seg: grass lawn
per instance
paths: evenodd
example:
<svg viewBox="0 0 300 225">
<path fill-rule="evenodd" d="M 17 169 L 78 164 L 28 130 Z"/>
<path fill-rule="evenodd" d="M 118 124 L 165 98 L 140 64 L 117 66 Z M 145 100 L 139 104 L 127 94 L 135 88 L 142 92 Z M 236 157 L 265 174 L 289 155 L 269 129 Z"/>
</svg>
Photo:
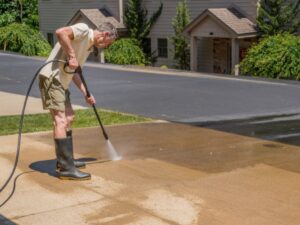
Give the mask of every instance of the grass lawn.
<svg viewBox="0 0 300 225">
<path fill-rule="evenodd" d="M 51 117 L 49 113 L 43 114 L 37 114 L 25 115 L 23 129 L 22 133 L 27 133 L 32 132 L 52 130 L 52 122 Z M 142 122 L 151 121 L 151 119 L 129 114 L 127 114 L 116 112 L 97 109 L 99 113 L 102 123 L 105 125 L 121 124 Z M 88 127 L 98 126 L 99 124 L 95 115 L 93 109 L 85 109 L 81 110 L 75 110 L 75 120 L 73 124 L 73 128 Z M 3 135 L 16 134 L 19 130 L 19 126 L 20 116 L 0 116 L 0 136 Z"/>
</svg>

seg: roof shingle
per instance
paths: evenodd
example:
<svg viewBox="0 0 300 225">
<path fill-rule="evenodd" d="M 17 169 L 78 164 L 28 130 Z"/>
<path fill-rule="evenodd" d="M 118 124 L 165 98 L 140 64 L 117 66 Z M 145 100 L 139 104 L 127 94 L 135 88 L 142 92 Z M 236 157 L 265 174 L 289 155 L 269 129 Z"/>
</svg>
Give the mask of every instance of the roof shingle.
<svg viewBox="0 0 300 225">
<path fill-rule="evenodd" d="M 201 24 L 201 20 L 202 21 L 208 17 L 212 19 L 212 20 L 216 20 L 220 22 L 219 24 L 223 24 L 221 25 L 226 28 L 230 32 L 233 37 L 240 37 L 238 38 L 247 37 L 253 37 L 257 36 L 257 34 L 256 25 L 235 8 L 209 8 L 204 11 L 196 18 L 184 29 L 184 33 L 188 34 L 189 33 L 200 24 Z"/>
<path fill-rule="evenodd" d="M 125 26 L 116 20 L 113 16 L 109 14 L 107 10 L 103 11 L 102 9 L 102 11 L 98 9 L 80 9 L 80 12 L 85 16 L 93 23 L 95 24 L 95 26 L 104 22 L 109 22 L 117 29 L 124 29 L 125 27 Z"/>
<path fill-rule="evenodd" d="M 225 24 L 237 34 L 240 35 L 242 34 L 253 33 L 257 32 L 255 26 L 255 24 L 249 20 L 249 19 L 242 15 L 239 11 L 234 8 L 209 8 L 208 11 L 210 12 L 217 18 Z"/>
</svg>

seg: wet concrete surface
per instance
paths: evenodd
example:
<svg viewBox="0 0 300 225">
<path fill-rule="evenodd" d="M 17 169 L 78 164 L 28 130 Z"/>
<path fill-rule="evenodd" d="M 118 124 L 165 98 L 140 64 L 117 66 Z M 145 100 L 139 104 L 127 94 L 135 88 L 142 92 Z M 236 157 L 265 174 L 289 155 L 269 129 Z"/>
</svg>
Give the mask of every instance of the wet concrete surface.
<svg viewBox="0 0 300 225">
<path fill-rule="evenodd" d="M 210 124 L 211 128 L 171 123 L 144 123 L 135 125 L 112 126 L 107 128 L 110 139 L 116 149 L 123 159 L 119 161 L 108 161 L 108 150 L 99 128 L 74 129 L 74 142 L 76 157 L 88 163 L 86 170 L 92 174 L 92 180 L 80 182 L 58 180 L 54 171 L 54 156 L 53 143 L 50 132 L 46 132 L 24 135 L 21 156 L 16 174 L 22 174 L 17 181 L 17 187 L 13 197 L 0 211 L 5 220 L 18 224 L 127 224 L 158 225 L 162 224 L 205 225 L 251 225 L 255 224 L 290 225 L 298 225 L 300 220 L 300 150 L 299 146 L 253 136 L 249 135 L 250 127 L 246 129 L 235 128 L 231 130 L 225 124 L 219 126 Z M 14 158 L 16 135 L 0 137 L 1 145 L 0 159 L 1 185 L 11 168 Z M 0 196 L 0 203 L 9 193 L 9 187 Z M 246 131 L 242 135 L 238 130 Z"/>
<path fill-rule="evenodd" d="M 284 143 L 300 146 L 300 114 L 286 114 L 288 115 L 267 116 L 241 120 L 235 120 L 219 122 L 199 123 L 193 123 L 192 125 L 200 126 L 227 132 L 248 136 L 267 140 L 271 140 Z"/>
</svg>

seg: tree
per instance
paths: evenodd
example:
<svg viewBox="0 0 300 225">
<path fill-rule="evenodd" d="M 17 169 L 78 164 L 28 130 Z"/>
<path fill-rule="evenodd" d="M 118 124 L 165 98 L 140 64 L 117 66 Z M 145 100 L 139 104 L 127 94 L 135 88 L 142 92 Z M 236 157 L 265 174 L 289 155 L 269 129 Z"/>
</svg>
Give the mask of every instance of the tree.
<svg viewBox="0 0 300 225">
<path fill-rule="evenodd" d="M 300 54 L 300 37 L 292 34 L 284 33 L 275 35 L 266 37 L 261 40 L 261 41 L 250 48 L 245 58 L 241 63 L 241 68 L 242 74 L 249 74 L 254 76 L 258 76 L 272 78 L 276 78 L 291 79 L 300 80 L 300 66 L 299 62 Z"/>
<path fill-rule="evenodd" d="M 5 26 L 11 23 L 16 22 L 16 19 L 18 15 L 18 13 L 16 9 L 17 7 L 17 3 L 16 1 L 6 0 L 0 0 L 0 27 Z"/>
<path fill-rule="evenodd" d="M 299 9 L 300 11 L 300 0 L 292 3 L 288 0 L 259 0 L 258 5 L 258 11 L 257 22 L 258 28 L 262 36 L 270 35 L 274 35 L 280 33 L 286 32 L 293 33 L 297 32 L 300 26 Z"/>
<path fill-rule="evenodd" d="M 185 36 L 183 35 L 183 31 L 186 26 L 190 23 L 190 19 L 189 12 L 187 5 L 186 0 L 181 1 L 183 2 L 179 2 L 176 8 L 176 15 L 173 19 L 172 24 L 174 30 L 174 34 L 171 38 L 171 40 L 174 46 L 174 59 L 176 63 L 175 67 L 179 69 L 183 69 L 188 70 L 190 67 L 190 52 L 188 47 L 188 43 Z"/>
<path fill-rule="evenodd" d="M 38 12 L 38 0 L 0 0 L 0 27 L 8 25 L 15 22 L 20 23 L 24 23 L 35 29 L 39 29 Z"/>
<path fill-rule="evenodd" d="M 149 19 L 148 16 L 148 11 L 146 8 L 142 7 L 142 0 L 128 0 L 127 6 L 125 10 L 125 14 L 124 17 L 125 23 L 129 32 L 129 36 L 137 40 L 141 48 L 143 49 L 144 53 L 147 52 L 147 43 L 146 38 L 149 34 L 153 25 L 154 25 L 157 20 L 161 14 L 163 8 L 163 4 L 161 3 L 159 8 L 156 12 L 155 11 Z"/>
</svg>

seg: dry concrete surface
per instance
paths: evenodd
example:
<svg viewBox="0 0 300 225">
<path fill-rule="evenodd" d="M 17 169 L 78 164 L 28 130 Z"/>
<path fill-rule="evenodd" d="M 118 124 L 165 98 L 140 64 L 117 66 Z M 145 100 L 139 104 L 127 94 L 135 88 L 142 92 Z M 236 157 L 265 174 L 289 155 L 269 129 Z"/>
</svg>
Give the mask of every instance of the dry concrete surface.
<svg viewBox="0 0 300 225">
<path fill-rule="evenodd" d="M 114 126 L 106 127 L 111 141 L 123 159 L 118 161 L 109 161 L 107 143 L 103 138 L 99 127 L 74 130 L 75 157 L 88 162 L 86 171 L 92 173 L 92 179 L 87 181 L 69 181 L 59 180 L 54 172 L 55 162 L 52 135 L 50 131 L 23 135 L 20 160 L 13 180 L 0 195 L 0 204 L 10 195 L 15 181 L 16 186 L 13 196 L 0 210 L 0 224 L 49 225 L 105 224 L 114 225 L 231 225 L 300 225 L 300 149 L 296 146 L 252 138 L 205 128 L 172 123 L 142 123 L 140 124 Z M 0 181 L 2 185 L 12 168 L 15 157 L 17 135 L 0 137 Z"/>
</svg>

